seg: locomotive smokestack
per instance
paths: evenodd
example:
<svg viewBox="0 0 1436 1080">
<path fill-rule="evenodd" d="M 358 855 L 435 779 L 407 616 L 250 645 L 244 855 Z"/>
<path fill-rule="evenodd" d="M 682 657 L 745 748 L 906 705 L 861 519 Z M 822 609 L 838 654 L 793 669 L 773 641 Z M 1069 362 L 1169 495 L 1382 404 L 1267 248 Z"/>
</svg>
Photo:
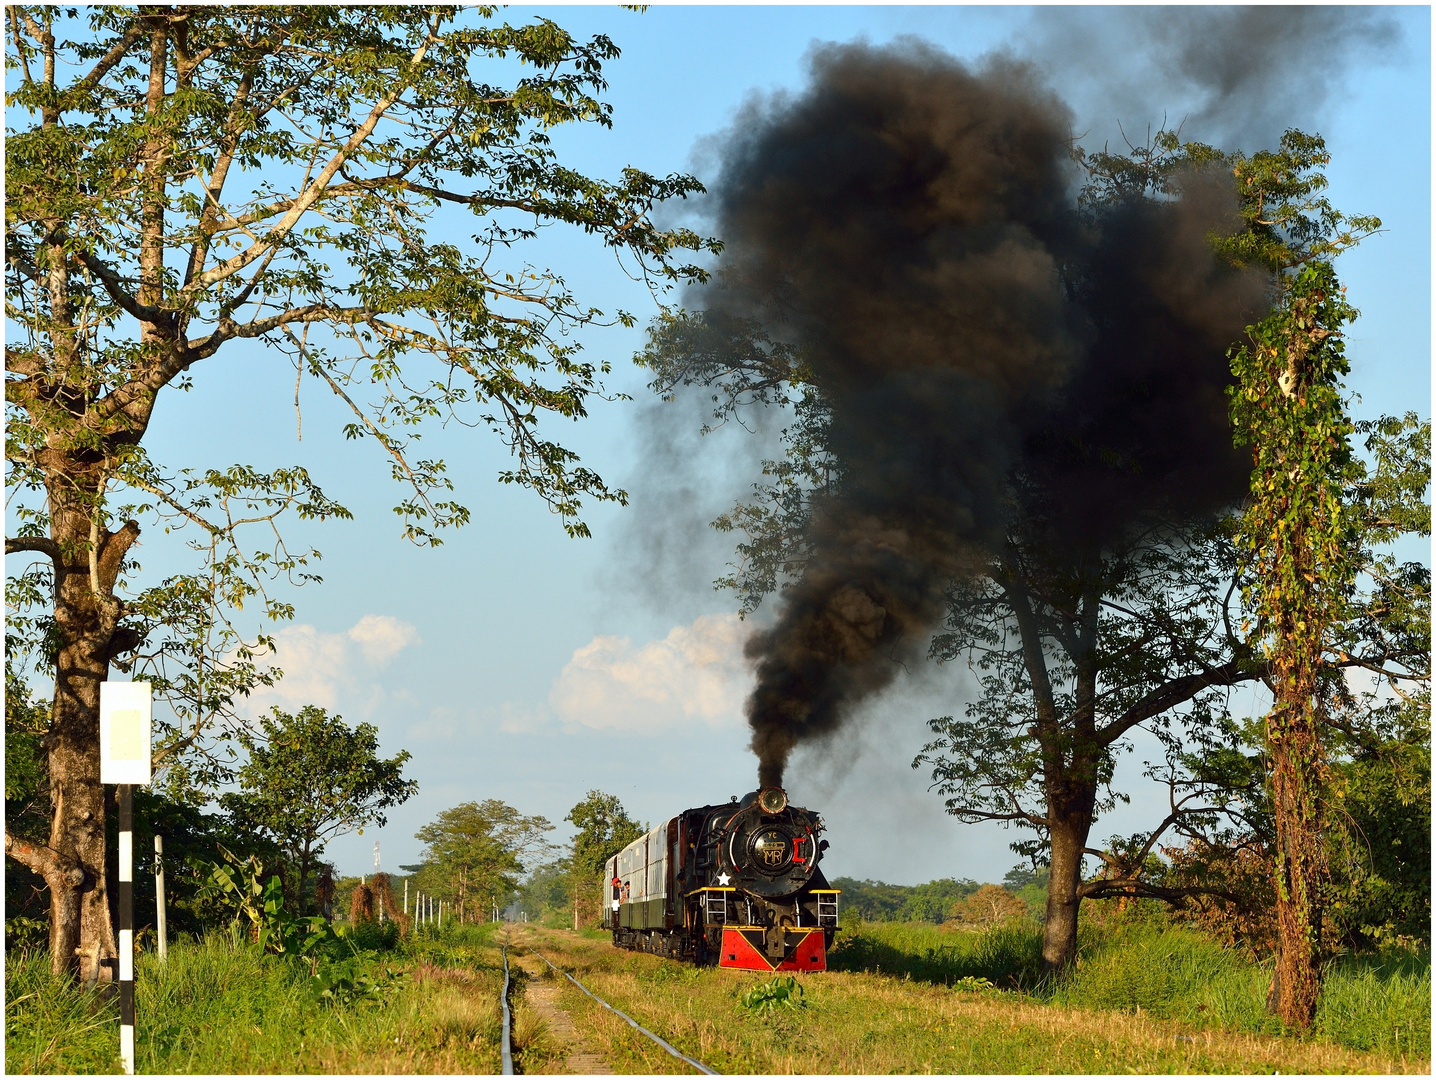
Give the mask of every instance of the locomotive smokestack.
<svg viewBox="0 0 1436 1080">
<path fill-rule="evenodd" d="M 1002 546 L 1014 509 L 1014 477 L 1039 494 L 1055 549 L 1076 556 L 1103 544 L 1160 504 L 1201 511 L 1241 497 L 1246 466 L 1231 446 L 1225 406 L 1226 348 L 1262 309 L 1262 283 L 1217 266 L 1206 240 L 1211 231 L 1235 228 L 1235 197 L 1222 177 L 1190 176 L 1176 201 L 1124 206 L 1093 220 L 1076 213 L 1071 114 L 1025 65 L 1001 58 L 974 70 L 929 47 L 911 42 L 888 47 L 828 46 L 814 54 L 812 86 L 802 96 L 749 106 L 727 146 L 716 194 L 724 271 L 702 299 L 708 312 L 760 317 L 773 335 L 802 348 L 830 416 L 827 441 L 841 481 L 813 502 L 805 574 L 783 594 L 776 624 L 748 641 L 757 683 L 746 705 L 762 788 L 779 786 L 792 749 L 835 732 L 856 706 L 889 683 L 941 619 L 948 583 L 977 574 Z"/>
</svg>

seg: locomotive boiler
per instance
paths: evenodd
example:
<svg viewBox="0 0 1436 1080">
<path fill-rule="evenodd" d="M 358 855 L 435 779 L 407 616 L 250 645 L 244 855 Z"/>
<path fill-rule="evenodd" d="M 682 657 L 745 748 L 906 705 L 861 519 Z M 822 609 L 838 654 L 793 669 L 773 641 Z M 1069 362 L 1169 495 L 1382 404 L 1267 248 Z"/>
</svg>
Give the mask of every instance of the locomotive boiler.
<svg viewBox="0 0 1436 1080">
<path fill-rule="evenodd" d="M 838 890 L 831 888 L 818 865 L 829 843 L 819 838 L 825 827 L 818 813 L 790 805 L 782 788 L 771 787 L 732 801 L 683 811 L 624 848 L 606 866 L 604 898 L 614 945 L 707 964 L 765 971 L 822 971 L 838 924 Z"/>
</svg>

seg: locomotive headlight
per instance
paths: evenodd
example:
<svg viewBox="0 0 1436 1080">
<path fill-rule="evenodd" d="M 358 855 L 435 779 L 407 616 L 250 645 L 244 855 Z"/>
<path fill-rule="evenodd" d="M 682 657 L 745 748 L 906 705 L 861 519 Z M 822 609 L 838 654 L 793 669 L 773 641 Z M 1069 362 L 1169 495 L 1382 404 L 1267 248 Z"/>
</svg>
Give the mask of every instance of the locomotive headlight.
<svg viewBox="0 0 1436 1080">
<path fill-rule="evenodd" d="M 782 812 L 787 807 L 787 798 L 785 792 L 780 788 L 775 788 L 764 789 L 758 796 L 758 804 L 761 810 L 768 814 L 776 814 Z"/>
</svg>

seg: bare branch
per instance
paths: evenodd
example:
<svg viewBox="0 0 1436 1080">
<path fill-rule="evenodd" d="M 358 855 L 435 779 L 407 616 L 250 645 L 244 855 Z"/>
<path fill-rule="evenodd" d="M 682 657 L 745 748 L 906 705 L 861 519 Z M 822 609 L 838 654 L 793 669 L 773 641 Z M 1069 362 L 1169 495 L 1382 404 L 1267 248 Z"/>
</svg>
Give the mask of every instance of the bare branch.
<svg viewBox="0 0 1436 1080">
<path fill-rule="evenodd" d="M 57 567 L 61 565 L 62 555 L 59 544 L 47 537 L 6 537 L 5 542 L 5 551 L 7 555 L 23 552 L 33 552 L 47 556 Z"/>
</svg>

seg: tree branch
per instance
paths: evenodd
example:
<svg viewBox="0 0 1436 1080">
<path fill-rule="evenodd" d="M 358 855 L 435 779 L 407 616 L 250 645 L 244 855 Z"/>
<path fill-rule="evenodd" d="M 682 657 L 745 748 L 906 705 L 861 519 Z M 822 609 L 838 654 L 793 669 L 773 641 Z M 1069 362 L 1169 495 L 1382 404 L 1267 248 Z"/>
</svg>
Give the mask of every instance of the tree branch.
<svg viewBox="0 0 1436 1080">
<path fill-rule="evenodd" d="M 1190 699 L 1203 690 L 1213 686 L 1230 686 L 1263 678 L 1265 671 L 1265 664 L 1250 668 L 1241 662 L 1234 660 L 1201 673 L 1169 680 L 1148 694 L 1119 717 L 1097 731 L 1096 738 L 1104 745 L 1108 745 L 1133 727 Z"/>
<path fill-rule="evenodd" d="M 84 880 L 84 871 L 77 861 L 47 846 L 25 840 L 11 834 L 7 828 L 5 835 L 5 854 L 44 878 L 48 884 L 57 883 L 79 886 Z"/>
<path fill-rule="evenodd" d="M 248 248 L 210 270 L 199 274 L 183 289 L 185 293 L 199 292 L 239 271 L 262 256 L 285 239 L 304 215 L 325 192 L 331 179 L 347 159 L 364 143 L 386 113 L 401 97 L 404 86 L 399 94 L 380 99 L 371 110 L 368 116 L 297 200 L 277 225 L 272 228 L 263 240 L 257 241 Z M 410 62 L 412 67 L 421 63 L 434 39 L 429 38 L 417 48 Z"/>
<path fill-rule="evenodd" d="M 5 542 L 5 551 L 7 555 L 23 552 L 33 552 L 46 555 L 55 564 L 57 568 L 61 565 L 62 555 L 59 544 L 47 537 L 6 537 Z"/>
</svg>

